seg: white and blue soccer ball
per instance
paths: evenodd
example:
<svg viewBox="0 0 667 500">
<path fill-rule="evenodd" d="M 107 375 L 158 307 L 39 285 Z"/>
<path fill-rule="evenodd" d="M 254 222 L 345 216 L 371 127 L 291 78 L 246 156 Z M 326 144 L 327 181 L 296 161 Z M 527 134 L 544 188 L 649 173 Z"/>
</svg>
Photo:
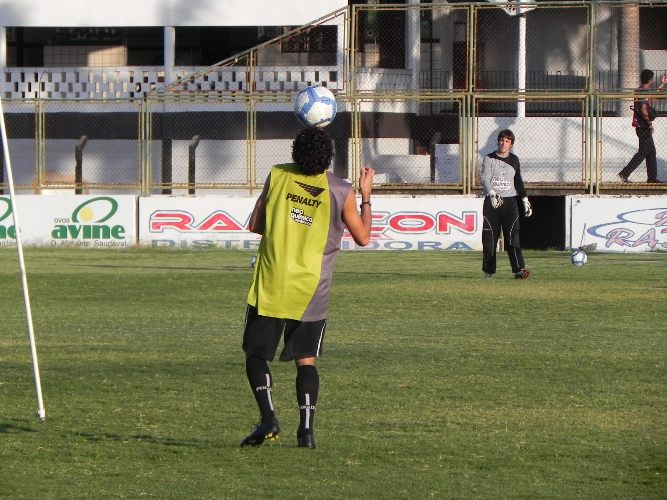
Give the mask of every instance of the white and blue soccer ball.
<svg viewBox="0 0 667 500">
<path fill-rule="evenodd" d="M 337 110 L 337 106 L 334 94 L 328 88 L 321 86 L 310 86 L 299 91 L 294 100 L 294 112 L 301 123 L 307 126 L 325 127 L 333 121 L 336 115 Z"/>
<path fill-rule="evenodd" d="M 571 259 L 572 264 L 576 266 L 582 266 L 586 264 L 587 262 L 587 255 L 584 251 L 580 249 L 577 249 L 572 252 Z"/>
</svg>

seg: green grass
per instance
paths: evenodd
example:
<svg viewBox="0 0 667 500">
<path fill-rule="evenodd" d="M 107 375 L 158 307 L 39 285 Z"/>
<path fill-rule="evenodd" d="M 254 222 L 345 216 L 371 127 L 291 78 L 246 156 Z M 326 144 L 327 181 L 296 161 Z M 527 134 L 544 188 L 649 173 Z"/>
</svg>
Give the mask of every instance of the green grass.
<svg viewBox="0 0 667 500">
<path fill-rule="evenodd" d="M 342 253 L 338 259 L 324 354 L 318 364 L 322 383 L 316 421 L 317 451 L 295 448 L 297 419 L 293 364 L 273 362 L 275 404 L 284 430 L 280 440 L 257 449 L 239 449 L 239 442 L 255 425 L 258 414 L 246 380 L 240 343 L 246 295 L 250 281 L 249 252 L 211 251 L 26 249 L 26 260 L 47 420 L 39 424 L 16 251 L 0 250 L 2 320 L 0 330 L 0 498 L 666 498 L 667 486 L 667 372 L 666 368 L 667 254 L 591 254 L 587 267 L 574 268 L 566 252 L 526 252 L 532 275 L 528 281 L 513 280 L 505 255 L 499 256 L 499 272 L 492 281 L 482 280 L 480 253 Z"/>
</svg>

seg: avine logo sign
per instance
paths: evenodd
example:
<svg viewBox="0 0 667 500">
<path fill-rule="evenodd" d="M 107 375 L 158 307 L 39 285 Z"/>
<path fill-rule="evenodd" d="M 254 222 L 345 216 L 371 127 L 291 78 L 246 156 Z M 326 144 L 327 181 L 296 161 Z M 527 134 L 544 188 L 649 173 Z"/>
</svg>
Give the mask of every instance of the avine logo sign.
<svg viewBox="0 0 667 500">
<path fill-rule="evenodd" d="M 101 196 L 87 200 L 75 207 L 70 218 L 56 217 L 53 221 L 54 225 L 51 231 L 52 245 L 61 245 L 113 247 L 127 246 L 125 225 L 119 224 L 106 224 L 118 211 L 118 202 L 112 197 Z"/>
<path fill-rule="evenodd" d="M 9 224 L 13 221 L 11 200 L 7 198 L 0 198 L 0 246 L 14 246 L 16 243 L 16 230 L 14 224 Z"/>
</svg>

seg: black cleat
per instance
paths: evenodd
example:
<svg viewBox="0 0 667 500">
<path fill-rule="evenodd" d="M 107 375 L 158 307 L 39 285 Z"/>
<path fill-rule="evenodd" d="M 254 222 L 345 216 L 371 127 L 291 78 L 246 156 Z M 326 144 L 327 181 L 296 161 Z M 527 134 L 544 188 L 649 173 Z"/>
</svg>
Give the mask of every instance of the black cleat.
<svg viewBox="0 0 667 500">
<path fill-rule="evenodd" d="M 515 279 L 526 279 L 529 277 L 530 273 L 530 271 L 526 269 L 522 269 L 516 273 L 515 274 Z"/>
<path fill-rule="evenodd" d="M 265 440 L 273 441 L 277 439 L 280 432 L 280 428 L 277 420 L 274 416 L 271 420 L 259 423 L 254 431 L 241 442 L 241 447 L 258 446 L 262 445 Z"/>
<path fill-rule="evenodd" d="M 308 448 L 311 449 L 315 449 L 316 447 L 313 433 L 314 432 L 310 431 L 297 436 L 298 447 Z"/>
</svg>

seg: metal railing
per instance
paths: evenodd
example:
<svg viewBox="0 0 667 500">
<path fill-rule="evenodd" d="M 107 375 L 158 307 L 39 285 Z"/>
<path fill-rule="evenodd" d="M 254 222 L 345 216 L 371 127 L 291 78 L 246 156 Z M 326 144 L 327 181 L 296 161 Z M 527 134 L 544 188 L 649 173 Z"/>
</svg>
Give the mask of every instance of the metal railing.
<svg viewBox="0 0 667 500">
<path fill-rule="evenodd" d="M 325 85 L 336 93 L 339 115 L 328 129 L 337 147 L 333 170 L 341 177 L 355 179 L 362 164 L 376 167 L 379 191 L 469 193 L 479 190 L 477 167 L 480 156 L 493 150 L 498 129 L 511 127 L 517 136 L 515 151 L 521 159 L 524 178 L 530 188 L 550 193 L 642 190 L 648 192 L 665 191 L 661 184 L 646 185 L 639 169 L 630 184 L 620 184 L 617 173 L 637 149 L 629 108 L 636 95 L 637 67 L 631 77 L 609 66 L 610 54 L 597 49 L 623 8 L 653 9 L 655 15 L 667 14 L 667 2 L 538 3 L 528 15 L 528 41 L 525 72 L 515 68 L 500 40 L 510 35 L 515 42 L 518 20 L 487 4 L 358 5 L 343 9 L 211 67 L 197 69 L 166 86 L 135 89 L 132 95 L 69 99 L 44 98 L 48 82 L 65 84 L 68 76 L 42 78 L 28 92 L 40 91 L 38 98 L 5 99 L 6 119 L 17 189 L 36 193 L 55 190 L 136 192 L 144 195 L 213 193 L 220 191 L 260 189 L 271 165 L 291 159 L 291 141 L 301 127 L 292 114 L 292 101 L 296 92 L 307 85 Z M 319 33 L 317 53 L 300 52 L 302 35 L 317 26 L 329 27 Z M 667 177 L 667 142 L 664 134 L 655 135 L 660 177 Z M 421 42 L 415 19 L 431 19 L 430 41 Z M 667 113 L 667 98 L 654 88 L 650 93 L 657 109 Z M 0 167 L 0 190 L 6 188 L 4 170 Z M 658 82 L 667 70 L 654 68 Z M 376 35 L 371 44 L 365 38 L 370 32 Z M 533 68 L 553 60 L 547 68 Z M 501 61 L 505 70 L 493 69 Z"/>
</svg>

